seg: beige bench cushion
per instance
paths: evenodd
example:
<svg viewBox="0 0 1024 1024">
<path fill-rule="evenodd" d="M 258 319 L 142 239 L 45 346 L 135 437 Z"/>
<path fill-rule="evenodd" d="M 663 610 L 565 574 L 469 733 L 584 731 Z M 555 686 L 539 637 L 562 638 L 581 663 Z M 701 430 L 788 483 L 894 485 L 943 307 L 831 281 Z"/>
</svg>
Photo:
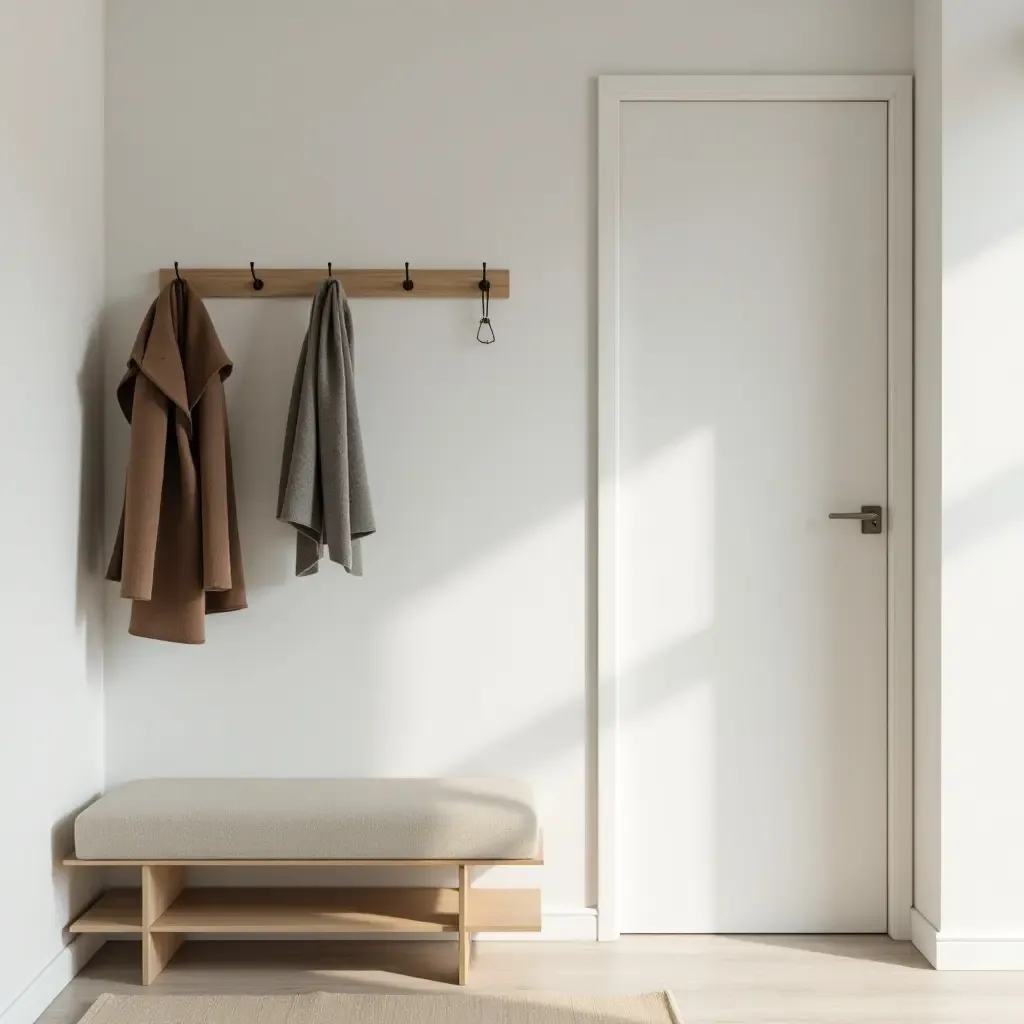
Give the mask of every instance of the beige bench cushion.
<svg viewBox="0 0 1024 1024">
<path fill-rule="evenodd" d="M 130 782 L 107 793 L 78 815 L 75 824 L 76 856 L 86 860 L 392 859 L 528 859 L 538 854 L 539 823 L 529 787 L 514 780 L 486 779 L 155 779 Z"/>
</svg>

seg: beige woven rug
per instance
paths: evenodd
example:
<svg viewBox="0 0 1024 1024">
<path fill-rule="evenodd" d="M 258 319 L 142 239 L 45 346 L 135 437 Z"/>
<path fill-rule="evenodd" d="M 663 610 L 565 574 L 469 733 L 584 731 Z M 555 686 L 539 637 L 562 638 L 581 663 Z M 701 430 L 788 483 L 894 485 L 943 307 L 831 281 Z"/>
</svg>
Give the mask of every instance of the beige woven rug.
<svg viewBox="0 0 1024 1024">
<path fill-rule="evenodd" d="M 81 1020 L 81 1024 L 682 1024 L 668 992 L 634 996 L 566 996 L 528 993 L 494 996 L 456 992 L 451 994 L 336 994 L 320 993 L 292 996 L 132 996 L 102 995 Z"/>
</svg>

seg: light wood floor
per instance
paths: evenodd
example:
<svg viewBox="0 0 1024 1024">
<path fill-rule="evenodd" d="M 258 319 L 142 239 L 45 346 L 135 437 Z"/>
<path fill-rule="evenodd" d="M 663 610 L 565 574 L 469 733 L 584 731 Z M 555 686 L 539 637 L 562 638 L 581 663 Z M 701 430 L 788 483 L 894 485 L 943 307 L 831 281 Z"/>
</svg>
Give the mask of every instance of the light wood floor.
<svg viewBox="0 0 1024 1024">
<path fill-rule="evenodd" d="M 912 946 L 878 937 L 631 937 L 614 943 L 484 942 L 476 944 L 471 989 L 502 991 L 522 989 L 613 993 L 672 989 L 687 1024 L 769 1024 L 1022 1024 L 1024 1020 L 1024 973 L 934 973 Z M 140 986 L 138 943 L 109 942 L 41 1017 L 38 1024 L 75 1024 L 100 992 L 149 994 L 284 993 L 317 991 L 410 992 L 426 990 L 451 981 L 457 969 L 455 945 L 447 942 L 189 942 L 148 990 Z"/>
</svg>

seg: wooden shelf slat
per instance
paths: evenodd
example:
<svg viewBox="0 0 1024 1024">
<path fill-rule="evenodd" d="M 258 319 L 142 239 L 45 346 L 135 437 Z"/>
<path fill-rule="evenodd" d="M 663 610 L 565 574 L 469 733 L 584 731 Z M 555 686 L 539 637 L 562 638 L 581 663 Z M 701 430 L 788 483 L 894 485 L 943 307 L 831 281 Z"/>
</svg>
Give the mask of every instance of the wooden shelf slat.
<svg viewBox="0 0 1024 1024">
<path fill-rule="evenodd" d="M 142 933 L 142 906 L 141 889 L 112 889 L 104 893 L 70 925 L 70 933 L 98 933 L 102 934 L 129 933 Z"/>
<path fill-rule="evenodd" d="M 366 888 L 347 889 L 307 888 L 201 888 L 184 890 L 152 926 L 153 933 L 290 933 L 457 932 L 459 900 L 457 888 Z M 468 910 L 468 932 L 531 932 L 541 930 L 541 892 L 536 889 L 501 889 L 473 888 Z M 115 889 L 106 892 L 70 925 L 71 933 L 138 934 L 142 932 L 142 897 L 139 889 Z"/>
<path fill-rule="evenodd" d="M 338 278 L 347 296 L 352 299 L 373 298 L 415 299 L 422 298 L 480 298 L 479 282 L 482 276 L 482 266 L 470 269 L 409 269 L 414 288 L 407 292 L 402 287 L 405 277 L 404 269 L 333 269 L 333 276 Z M 256 275 L 265 284 L 261 290 L 254 290 L 250 268 L 179 268 L 178 272 L 202 298 L 287 298 L 312 297 L 318 284 L 327 277 L 327 265 L 317 268 L 256 268 Z M 506 269 L 487 268 L 491 299 L 507 299 L 510 293 L 510 272 Z M 174 268 L 161 268 L 159 275 L 161 289 L 175 277 Z"/>
<path fill-rule="evenodd" d="M 458 928 L 458 890 L 443 888 L 200 888 L 184 890 L 152 926 L 153 933 L 265 934 L 366 933 L 399 933 L 456 932 Z M 540 929 L 540 899 L 538 890 L 473 890 L 475 908 L 470 927 L 476 931 L 527 931 Z"/>
</svg>

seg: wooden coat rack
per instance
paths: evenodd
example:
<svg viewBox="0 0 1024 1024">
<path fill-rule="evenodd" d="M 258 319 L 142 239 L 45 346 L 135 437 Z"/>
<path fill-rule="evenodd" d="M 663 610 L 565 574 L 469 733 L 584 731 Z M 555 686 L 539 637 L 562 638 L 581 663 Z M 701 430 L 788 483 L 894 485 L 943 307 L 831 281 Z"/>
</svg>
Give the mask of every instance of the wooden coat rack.
<svg viewBox="0 0 1024 1024">
<path fill-rule="evenodd" d="M 398 270 L 392 269 L 333 269 L 332 276 L 337 277 L 348 298 L 427 298 L 480 299 L 482 271 L 477 269 Z M 318 284 L 328 276 L 327 267 L 314 268 L 178 268 L 177 273 L 203 298 L 290 298 L 313 297 Z M 490 298 L 505 299 L 510 295 L 510 272 L 506 269 L 485 269 Z M 165 288 L 175 277 L 177 271 L 173 267 L 160 269 L 160 286 Z"/>
</svg>

